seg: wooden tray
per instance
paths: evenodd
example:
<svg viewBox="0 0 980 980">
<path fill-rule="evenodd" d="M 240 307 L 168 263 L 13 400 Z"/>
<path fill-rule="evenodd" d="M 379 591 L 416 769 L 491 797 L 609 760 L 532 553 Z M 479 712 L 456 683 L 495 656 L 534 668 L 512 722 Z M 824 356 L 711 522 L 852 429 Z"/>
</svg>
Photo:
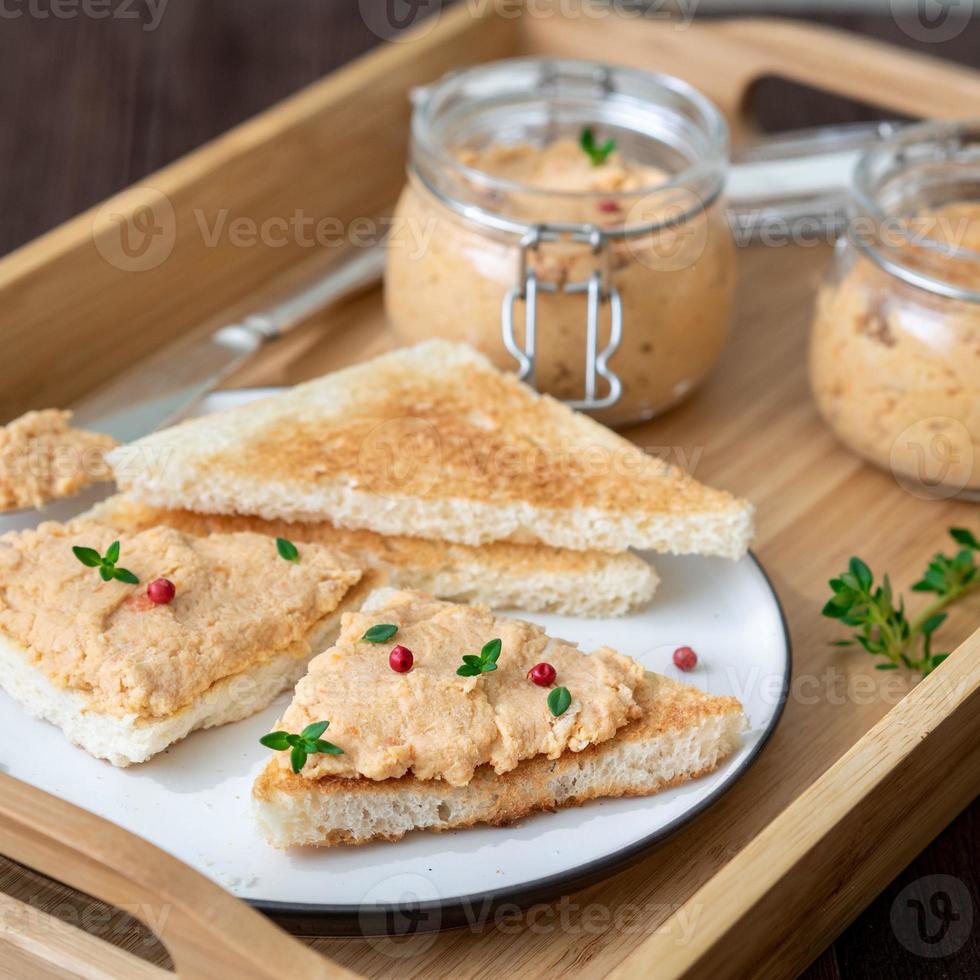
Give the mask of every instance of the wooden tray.
<svg viewBox="0 0 980 980">
<path fill-rule="evenodd" d="M 962 646 L 933 675 L 916 685 L 904 672 L 876 673 L 869 658 L 831 648 L 835 627 L 819 615 L 828 579 L 856 552 L 906 587 L 944 540 L 946 527 L 974 523 L 977 509 L 962 503 L 922 501 L 841 449 L 821 423 L 806 392 L 805 347 L 812 296 L 829 257 L 827 248 L 743 249 L 735 338 L 714 378 L 689 404 L 628 434 L 639 444 L 685 454 L 699 477 L 753 499 L 759 507 L 758 553 L 775 580 L 790 621 L 795 653 L 793 688 L 783 723 L 753 769 L 723 801 L 657 853 L 616 877 L 505 927 L 410 937 L 402 941 L 317 940 L 318 956 L 205 878 L 139 839 L 21 783 L 0 775 L 0 848 L 6 856 L 72 887 L 54 885 L 7 861 L 4 890 L 41 908 L 0 896 L 0 971 L 8 975 L 162 977 L 167 953 L 157 944 L 141 960 L 128 950 L 146 934 L 138 927 L 99 929 L 104 902 L 125 909 L 158 935 L 182 976 L 337 976 L 405 972 L 417 976 L 518 975 L 790 976 L 803 967 L 976 794 L 980 783 L 980 638 L 977 605 L 956 610 L 944 632 Z M 0 413 L 7 418 L 29 407 L 66 404 L 177 336 L 209 328 L 268 298 L 312 262 L 308 247 L 207 247 L 194 211 L 262 219 L 304 212 L 347 221 L 389 209 L 402 184 L 411 88 L 460 65 L 524 53 L 551 53 L 629 63 L 683 75 L 722 105 L 737 135 L 746 133 L 743 105 L 754 80 L 776 74 L 909 115 L 968 116 L 980 101 L 980 78 L 969 71 L 834 32 L 787 22 L 745 20 L 678 27 L 654 22 L 545 17 L 539 1 L 535 16 L 476 15 L 467 3 L 406 43 L 390 44 L 0 261 L 0 295 L 6 353 L 0 368 Z M 312 322 L 271 349 L 229 384 L 291 383 L 374 353 L 388 345 L 378 294 L 372 292 Z M 164 261 L 143 271 L 126 271 L 115 220 L 162 228 L 173 247 Z M 114 947 L 61 921 L 65 907 L 114 941 Z"/>
</svg>

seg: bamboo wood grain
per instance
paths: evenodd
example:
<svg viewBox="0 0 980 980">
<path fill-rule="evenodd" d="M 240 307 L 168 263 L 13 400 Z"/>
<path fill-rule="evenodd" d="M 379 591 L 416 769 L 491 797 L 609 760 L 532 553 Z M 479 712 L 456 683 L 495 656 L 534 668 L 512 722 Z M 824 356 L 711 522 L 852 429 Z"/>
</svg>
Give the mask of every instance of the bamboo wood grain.
<svg viewBox="0 0 980 980">
<path fill-rule="evenodd" d="M 976 510 L 963 503 L 921 501 L 838 447 L 818 417 L 805 389 L 805 343 L 813 292 L 829 255 L 826 248 L 743 249 L 735 337 L 716 373 L 698 396 L 665 417 L 627 433 L 639 444 L 689 466 L 698 477 L 746 495 L 759 506 L 758 551 L 783 600 L 794 639 L 794 689 L 781 727 L 751 772 L 714 808 L 659 851 L 620 875 L 574 896 L 575 908 L 555 928 L 487 928 L 406 939 L 395 960 L 382 944 L 318 939 L 313 945 L 343 966 L 371 976 L 443 977 L 484 974 L 604 976 L 624 962 L 628 974 L 649 966 L 667 939 L 688 941 L 668 962 L 678 975 L 724 959 L 727 943 L 737 939 L 736 962 L 748 963 L 755 948 L 773 976 L 799 967 L 873 895 L 898 862 L 952 817 L 978 783 L 977 766 L 964 765 L 944 781 L 931 772 L 939 746 L 966 751 L 953 720 L 976 707 L 972 696 L 962 701 L 930 697 L 934 682 L 916 689 L 908 676 L 875 674 L 868 659 L 827 647 L 834 628 L 819 617 L 826 581 L 856 551 L 903 583 L 911 581 L 951 525 L 975 521 Z M 452 65 L 528 51 L 604 58 L 682 74 L 717 98 L 738 126 L 748 87 L 767 72 L 818 81 L 811 42 L 792 25 L 757 22 L 696 24 L 683 33 L 663 24 L 502 19 L 489 14 L 477 19 L 465 3 L 416 43 L 388 46 L 155 176 L 186 219 L 202 201 L 260 216 L 312 205 L 332 214 L 371 215 L 389 206 L 400 184 L 407 114 L 404 87 L 436 77 Z M 162 338 L 216 322 L 266 295 L 306 257 L 302 250 L 206 249 L 179 219 L 175 253 L 153 273 L 115 274 L 93 248 L 89 214 L 0 262 L 0 296 L 18 320 L 2 326 L 12 339 L 0 409 L 9 414 L 34 404 L 64 402 L 140 356 Z M 110 902 L 127 905 L 133 896 L 173 902 L 178 915 L 161 932 L 183 975 L 205 976 L 219 949 L 249 975 L 332 975 L 271 926 L 210 882 L 118 828 L 6 778 L 0 780 L 0 825 L 3 853 Z M 291 383 L 370 355 L 390 344 L 377 295 L 365 295 L 272 346 L 232 383 Z M 851 71 L 846 93 L 905 112 L 955 113 L 976 91 L 976 76 L 915 58 L 915 92 L 898 77 L 910 63 L 862 42 L 839 41 Z M 920 777 L 922 814 L 884 856 L 856 848 L 853 819 L 831 806 L 807 848 L 795 846 L 802 793 L 822 805 L 835 792 L 884 823 L 899 821 Z M 793 879 L 810 921 L 802 946 L 782 926 L 771 938 L 758 911 L 768 901 L 764 889 L 743 899 L 729 888 L 734 858 L 785 898 Z M 325 177 L 322 130 L 349 126 L 358 166 Z M 955 612 L 945 630 L 950 643 L 967 639 L 979 616 L 975 602 Z M 857 66 L 861 52 L 890 84 L 866 96 Z M 697 895 L 722 896 L 728 905 L 692 924 Z M 779 842 L 779 861 L 768 870 L 759 855 L 759 838 Z M 974 646 L 952 657 L 935 676 L 959 676 Z M 71 360 L 52 360 L 69 334 L 84 340 Z M 891 736 L 905 727 L 927 734 L 921 750 Z M 953 98 L 929 103 L 919 95 L 943 83 Z M 884 741 L 888 743 L 884 770 L 866 767 Z M 835 867 L 854 870 L 844 884 L 829 872 Z M 749 672 L 739 683 L 764 684 Z M 837 764 L 851 750 L 857 761 Z M 767 43 L 780 30 L 781 46 Z"/>
<path fill-rule="evenodd" d="M 230 976 L 268 980 L 283 976 L 331 979 L 352 977 L 351 973 L 310 952 L 266 919 L 208 879 L 147 842 L 99 817 L 0 773 L 0 825 L 3 854 L 115 906 L 133 909 L 133 914 L 156 932 L 171 954 L 180 978 L 225 978 Z M 53 968 L 60 958 L 68 976 L 72 957 L 77 965 L 92 955 L 91 942 L 71 940 L 66 933 L 45 920 L 19 929 L 4 923 L 0 931 L 5 956 L 13 949 L 42 961 L 45 955 L 36 949 L 50 935 L 48 962 Z M 110 949 L 103 962 L 109 976 L 126 977 L 126 972 L 115 970 L 121 959 Z M 30 923 L 30 915 L 18 916 Z"/>
<path fill-rule="evenodd" d="M 104 980 L 124 976 L 129 980 L 160 980 L 172 976 L 170 972 L 150 964 L 132 954 L 110 945 L 55 917 L 0 893 L 0 976 L 29 980 L 44 978 L 78 977 L 87 980 Z"/>
</svg>

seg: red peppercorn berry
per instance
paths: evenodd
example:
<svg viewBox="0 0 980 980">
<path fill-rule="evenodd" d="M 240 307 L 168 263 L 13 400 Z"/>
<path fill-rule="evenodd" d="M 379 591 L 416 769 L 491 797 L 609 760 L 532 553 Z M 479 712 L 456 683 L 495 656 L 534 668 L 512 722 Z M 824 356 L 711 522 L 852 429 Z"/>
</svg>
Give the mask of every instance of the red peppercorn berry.
<svg viewBox="0 0 980 980">
<path fill-rule="evenodd" d="M 691 671 L 696 667 L 698 660 L 697 654 L 690 646 L 684 646 L 675 650 L 673 656 L 673 662 L 681 671 Z"/>
<path fill-rule="evenodd" d="M 556 671 L 554 667 L 548 663 L 542 662 L 532 667 L 527 674 L 528 679 L 538 686 L 546 687 L 551 685 L 555 681 L 556 675 Z"/>
<path fill-rule="evenodd" d="M 409 649 L 402 645 L 396 645 L 391 651 L 389 657 L 389 665 L 394 672 L 405 673 L 411 670 L 413 666 L 414 658 L 412 653 Z"/>
<path fill-rule="evenodd" d="M 175 598 L 176 590 L 174 583 L 164 577 L 150 582 L 147 587 L 147 597 L 155 604 L 163 605 L 168 604 Z"/>
</svg>

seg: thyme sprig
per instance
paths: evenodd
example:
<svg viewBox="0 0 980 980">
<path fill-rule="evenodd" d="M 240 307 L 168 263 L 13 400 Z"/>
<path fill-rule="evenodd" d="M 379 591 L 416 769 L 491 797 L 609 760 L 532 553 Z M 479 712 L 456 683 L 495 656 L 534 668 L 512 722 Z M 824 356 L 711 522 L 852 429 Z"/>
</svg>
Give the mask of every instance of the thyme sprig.
<svg viewBox="0 0 980 980">
<path fill-rule="evenodd" d="M 107 582 L 114 579 L 124 583 L 134 585 L 139 584 L 139 578 L 128 569 L 116 566 L 120 556 L 120 541 L 114 541 L 102 556 L 96 549 L 82 546 L 73 546 L 72 551 L 78 561 L 88 567 L 97 568 L 101 579 Z"/>
<path fill-rule="evenodd" d="M 975 558 L 980 550 L 980 540 L 968 529 L 954 528 L 948 533 L 961 548 L 953 555 L 935 554 L 923 575 L 912 587 L 913 592 L 933 593 L 936 597 L 914 616 L 907 615 L 904 597 L 896 597 L 888 575 L 884 575 L 877 586 L 870 567 L 858 557 L 852 557 L 847 570 L 829 582 L 833 594 L 821 611 L 823 615 L 856 628 L 850 638 L 835 641 L 834 645 L 843 647 L 860 646 L 871 655 L 885 658 L 884 662 L 876 664 L 877 670 L 893 670 L 903 665 L 926 676 L 948 657 L 949 652 L 933 652 L 934 635 L 947 618 L 946 608 L 963 596 L 980 586 L 980 569 Z"/>
<path fill-rule="evenodd" d="M 484 645 L 479 655 L 462 655 L 463 664 L 456 669 L 457 676 L 477 676 L 497 670 L 497 664 L 502 648 L 502 640 L 496 637 Z"/>
<path fill-rule="evenodd" d="M 310 724 L 299 733 L 289 733 L 285 731 L 274 731 L 260 738 L 260 743 L 264 746 L 277 751 L 290 750 L 290 763 L 293 773 L 299 773 L 305 764 L 309 755 L 318 753 L 335 755 L 344 754 L 342 749 L 320 737 L 329 726 L 328 720 Z"/>
</svg>

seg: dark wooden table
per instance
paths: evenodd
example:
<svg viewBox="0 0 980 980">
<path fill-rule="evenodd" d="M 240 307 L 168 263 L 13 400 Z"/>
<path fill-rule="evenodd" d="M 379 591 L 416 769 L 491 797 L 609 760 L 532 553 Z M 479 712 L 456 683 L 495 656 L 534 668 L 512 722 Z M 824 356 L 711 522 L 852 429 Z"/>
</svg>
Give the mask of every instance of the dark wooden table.
<svg viewBox="0 0 980 980">
<path fill-rule="evenodd" d="M 105 11 L 84 1 L 5 0 L 0 13 L 0 255 L 11 250 L 381 42 L 360 12 L 385 0 L 211 0 L 168 4 L 166 0 L 109 1 L 108 16 L 94 17 L 85 11 Z M 980 977 L 980 877 L 977 866 L 980 804 L 974 803 L 922 853 L 806 972 L 806 978 L 885 978 L 889 980 Z M 956 910 L 975 919 L 972 935 L 954 956 L 925 958 L 908 949 L 892 927 L 892 913 L 917 899 L 926 902 L 945 885 L 939 876 L 953 876 L 969 894 L 971 906 Z M 913 19 L 847 15 L 821 20 L 980 67 L 980 20 L 925 30 Z M 773 82 L 759 88 L 757 114 L 763 127 L 777 129 L 873 117 L 866 108 Z M 338 152 L 342 152 L 344 133 L 337 133 Z"/>
</svg>

